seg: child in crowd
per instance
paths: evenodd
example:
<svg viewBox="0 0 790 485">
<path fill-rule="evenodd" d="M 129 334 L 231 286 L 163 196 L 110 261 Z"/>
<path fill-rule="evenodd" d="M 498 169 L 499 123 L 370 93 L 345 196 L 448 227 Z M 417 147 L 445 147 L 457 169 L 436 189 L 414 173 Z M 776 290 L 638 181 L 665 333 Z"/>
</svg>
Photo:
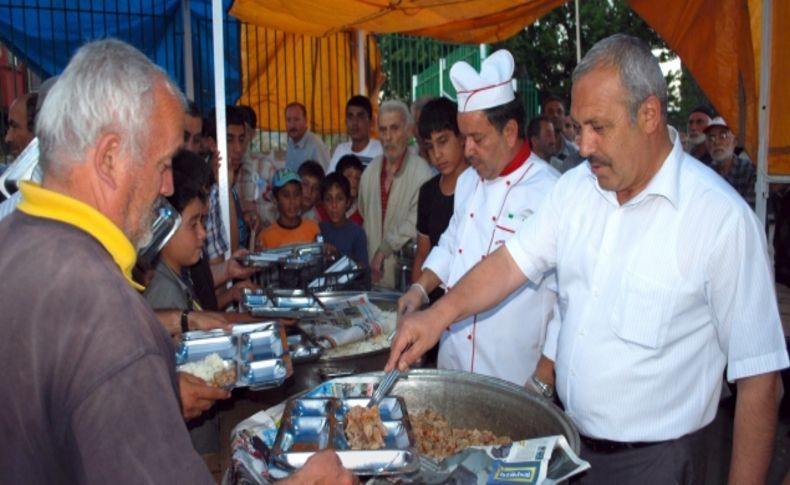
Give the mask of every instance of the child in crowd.
<svg viewBox="0 0 790 485">
<path fill-rule="evenodd" d="M 359 185 L 364 167 L 360 159 L 355 154 L 348 154 L 339 159 L 336 169 L 336 173 L 340 174 L 348 180 L 350 187 L 350 205 L 346 214 L 349 220 L 361 226 L 363 223 L 363 219 L 358 209 L 357 201 Z"/>
<path fill-rule="evenodd" d="M 317 162 L 312 160 L 308 160 L 301 164 L 298 170 L 298 174 L 301 180 L 302 188 L 302 197 L 301 214 L 303 219 L 309 219 L 318 222 L 326 220 L 326 214 L 320 200 L 320 191 L 321 183 L 324 178 L 325 174 L 323 167 Z"/>
<path fill-rule="evenodd" d="M 331 244 L 340 253 L 349 257 L 362 266 L 367 266 L 368 261 L 367 242 L 366 235 L 362 227 L 349 221 L 346 216 L 351 200 L 351 191 L 349 181 L 337 172 L 333 172 L 324 179 L 321 186 L 321 197 L 329 220 L 319 223 L 320 231 L 326 243 Z"/>
<path fill-rule="evenodd" d="M 202 309 L 196 298 L 189 268 L 200 260 L 203 252 L 203 243 L 206 237 L 206 231 L 202 221 L 204 215 L 208 197 L 201 172 L 203 161 L 197 154 L 182 150 L 173 159 L 173 194 L 167 198 L 171 205 L 181 214 L 181 224 L 160 253 L 154 276 L 143 295 L 154 310 L 181 310 L 182 327 L 186 323 L 190 311 Z M 219 422 L 214 409 L 201 413 L 211 401 L 231 397 L 229 392 L 216 388 L 196 377 L 179 372 L 179 389 L 182 405 L 182 413 L 189 419 L 188 426 L 194 447 L 201 454 L 219 453 Z M 203 399 L 203 405 L 194 403 Z M 187 400 L 193 404 L 188 405 Z"/>
<path fill-rule="evenodd" d="M 278 217 L 275 223 L 261 231 L 258 240 L 259 249 L 276 248 L 284 245 L 313 242 L 320 231 L 317 223 L 312 220 L 302 218 L 300 214 L 302 205 L 302 181 L 296 173 L 289 169 L 281 169 L 275 172 L 272 182 L 273 191 L 278 211 Z"/>
<path fill-rule="evenodd" d="M 198 156 L 188 152 L 179 152 L 173 161 L 173 179 L 174 193 L 166 199 L 181 214 L 181 224 L 161 251 L 155 269 L 154 277 L 146 288 L 144 296 L 154 309 L 202 310 L 202 306 L 195 296 L 194 286 L 188 268 L 200 260 L 206 232 L 202 222 L 202 216 L 205 211 L 208 196 L 197 170 L 189 167 L 191 157 L 197 158 L 199 163 L 203 163 Z"/>
</svg>

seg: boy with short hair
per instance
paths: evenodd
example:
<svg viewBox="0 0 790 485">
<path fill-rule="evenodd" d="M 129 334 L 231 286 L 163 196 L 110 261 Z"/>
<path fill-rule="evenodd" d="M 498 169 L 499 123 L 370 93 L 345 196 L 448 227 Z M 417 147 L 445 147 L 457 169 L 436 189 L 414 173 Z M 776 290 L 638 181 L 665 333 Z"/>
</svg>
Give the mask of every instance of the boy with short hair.
<svg viewBox="0 0 790 485">
<path fill-rule="evenodd" d="M 340 253 L 349 257 L 362 266 L 368 265 L 367 239 L 365 232 L 359 225 L 352 223 L 347 219 L 346 214 L 350 204 L 351 196 L 350 184 L 346 178 L 337 172 L 333 172 L 324 179 L 321 186 L 321 197 L 329 220 L 319 223 L 320 231 L 326 243 L 331 244 Z"/>
<path fill-rule="evenodd" d="M 358 209 L 357 200 L 359 186 L 364 166 L 360 158 L 353 154 L 349 154 L 340 158 L 337 165 L 336 172 L 344 176 L 349 182 L 351 195 L 349 208 L 346 213 L 347 218 L 361 227 L 364 221 Z"/>
<path fill-rule="evenodd" d="M 322 206 L 320 196 L 320 191 L 321 183 L 326 173 L 318 162 L 311 160 L 306 160 L 299 168 L 297 173 L 301 179 L 302 189 L 302 195 L 301 214 L 303 219 L 309 219 L 318 222 L 326 220 L 326 214 Z"/>
<path fill-rule="evenodd" d="M 301 218 L 302 198 L 302 181 L 296 173 L 289 169 L 279 169 L 274 175 L 272 183 L 274 195 L 278 210 L 278 217 L 274 224 L 270 225 L 261 232 L 258 238 L 258 245 L 260 249 L 275 248 L 290 244 L 308 243 L 313 241 L 320 232 L 318 225 L 315 221 Z"/>
</svg>

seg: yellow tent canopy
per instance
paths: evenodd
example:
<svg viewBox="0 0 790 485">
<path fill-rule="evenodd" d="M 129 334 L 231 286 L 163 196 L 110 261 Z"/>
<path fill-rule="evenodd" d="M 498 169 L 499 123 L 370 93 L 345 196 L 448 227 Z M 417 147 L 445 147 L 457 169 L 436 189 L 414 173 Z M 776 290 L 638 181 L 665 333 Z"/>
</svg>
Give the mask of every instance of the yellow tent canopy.
<svg viewBox="0 0 790 485">
<path fill-rule="evenodd" d="M 345 31 L 358 30 L 381 33 L 401 33 L 428 36 L 448 41 L 473 43 L 494 42 L 507 38 L 565 1 L 561 0 L 335 0 L 330 2 L 318 0 L 236 0 L 230 13 L 243 21 L 284 31 L 317 36 L 325 36 Z M 742 137 L 751 156 L 757 157 L 760 71 L 759 66 L 762 0 L 674 0 L 666 3 L 649 0 L 628 0 L 633 9 L 651 25 L 680 56 L 715 107 Z M 773 0 L 772 70 L 771 75 L 768 172 L 774 174 L 790 174 L 790 90 L 781 87 L 788 78 L 789 63 L 779 63 L 779 53 L 790 51 L 790 34 L 785 24 L 790 16 L 790 1 Z"/>
</svg>

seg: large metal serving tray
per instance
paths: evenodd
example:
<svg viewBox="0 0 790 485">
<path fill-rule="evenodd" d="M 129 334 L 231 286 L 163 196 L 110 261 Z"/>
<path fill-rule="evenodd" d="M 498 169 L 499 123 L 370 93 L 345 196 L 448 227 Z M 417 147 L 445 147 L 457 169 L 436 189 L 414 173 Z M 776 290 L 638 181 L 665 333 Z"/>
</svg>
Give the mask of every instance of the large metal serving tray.
<svg viewBox="0 0 790 485">
<path fill-rule="evenodd" d="M 259 322 L 234 325 L 231 331 L 227 332 L 220 330 L 186 332 L 176 350 L 176 363 L 179 368 L 187 363 L 199 361 L 214 353 L 218 354 L 224 362 L 226 367 L 236 367 L 236 382 L 228 388 L 249 387 L 256 390 L 280 386 L 293 374 L 293 366 L 284 329 L 278 322 Z"/>
<path fill-rule="evenodd" d="M 379 405 L 380 416 L 387 431 L 384 448 L 373 450 L 352 450 L 346 438 L 344 426 L 345 417 L 352 406 L 366 406 L 368 398 L 337 399 L 333 398 L 303 398 L 288 400 L 273 449 L 273 459 L 281 465 L 290 468 L 300 468 L 315 453 L 323 449 L 330 448 L 334 449 L 345 467 L 360 475 L 386 475 L 412 472 L 419 468 L 419 457 L 404 400 L 395 396 L 386 396 Z"/>
</svg>

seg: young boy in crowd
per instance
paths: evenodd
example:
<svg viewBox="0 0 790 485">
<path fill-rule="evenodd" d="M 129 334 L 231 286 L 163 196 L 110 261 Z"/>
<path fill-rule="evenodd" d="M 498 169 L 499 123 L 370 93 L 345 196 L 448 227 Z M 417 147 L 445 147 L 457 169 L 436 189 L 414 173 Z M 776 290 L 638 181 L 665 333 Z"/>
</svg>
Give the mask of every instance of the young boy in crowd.
<svg viewBox="0 0 790 485">
<path fill-rule="evenodd" d="M 189 312 L 202 309 L 196 298 L 189 270 L 202 256 L 206 231 L 202 221 L 208 196 L 199 172 L 199 164 L 204 163 L 199 156 L 187 151 L 181 151 L 173 159 L 173 194 L 166 199 L 181 214 L 181 224 L 160 253 L 154 276 L 143 295 L 154 310 L 181 310 L 182 328 L 188 326 Z M 202 454 L 215 454 L 219 452 L 219 422 L 214 411 L 203 412 L 216 400 L 229 398 L 230 394 L 226 391 L 210 385 L 199 378 L 179 372 L 179 389 L 182 405 L 182 412 L 189 421 L 188 426 L 195 449 Z"/>
<path fill-rule="evenodd" d="M 323 167 L 317 162 L 312 160 L 308 160 L 301 164 L 298 170 L 298 174 L 301 180 L 302 188 L 302 199 L 301 214 L 303 219 L 307 219 L 319 222 L 326 220 L 326 214 L 320 200 L 320 191 L 321 183 L 324 178 L 325 174 Z"/>
<path fill-rule="evenodd" d="M 366 235 L 362 227 L 349 221 L 346 214 L 351 202 L 351 191 L 349 181 L 337 172 L 333 172 L 324 179 L 321 186 L 321 197 L 329 220 L 319 223 L 320 230 L 325 242 L 331 244 L 340 253 L 349 257 L 362 266 L 367 266 L 368 261 L 367 242 Z"/>
<path fill-rule="evenodd" d="M 296 173 L 289 169 L 283 169 L 276 171 L 272 182 L 274 195 L 278 211 L 278 217 L 275 223 L 262 230 L 257 241 L 260 249 L 275 248 L 285 245 L 312 242 L 320 232 L 318 224 L 312 220 L 301 218 L 302 198 L 302 181 Z"/>
<path fill-rule="evenodd" d="M 349 220 L 361 226 L 363 223 L 363 219 L 358 209 L 357 201 L 359 185 L 364 167 L 360 159 L 355 154 L 348 154 L 339 159 L 335 173 L 341 174 L 348 180 L 350 187 L 350 205 L 346 214 Z"/>
</svg>

